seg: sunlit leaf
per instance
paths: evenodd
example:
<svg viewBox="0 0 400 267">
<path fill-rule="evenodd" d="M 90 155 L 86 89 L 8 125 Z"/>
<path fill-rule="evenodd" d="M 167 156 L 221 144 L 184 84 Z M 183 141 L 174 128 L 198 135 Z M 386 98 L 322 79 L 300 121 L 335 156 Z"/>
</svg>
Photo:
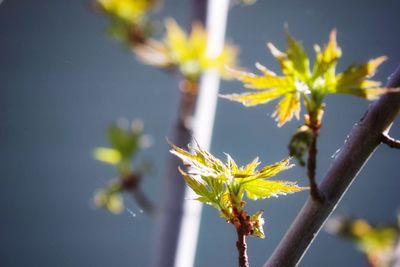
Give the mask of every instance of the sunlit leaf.
<svg viewBox="0 0 400 267">
<path fill-rule="evenodd" d="M 122 158 L 121 153 L 117 150 L 110 148 L 106 148 L 100 147 L 102 148 L 96 148 L 94 151 L 94 157 L 98 160 L 109 164 L 114 165 L 118 164 L 121 160 Z"/>
<path fill-rule="evenodd" d="M 173 19 L 169 18 L 170 19 L 167 19 L 165 23 L 166 29 L 166 44 L 167 44 L 173 61 L 178 61 L 184 59 L 184 58 L 189 56 L 188 54 L 188 50 L 187 48 L 189 44 L 188 42 L 188 38 L 186 34 Z"/>
<path fill-rule="evenodd" d="M 245 178 L 249 176 L 249 175 L 253 175 L 256 171 L 256 169 L 260 163 L 258 157 L 256 157 L 253 161 L 245 166 L 238 168 L 232 170 L 232 175 L 236 178 Z"/>
<path fill-rule="evenodd" d="M 134 51 L 138 59 L 146 64 L 155 66 L 161 68 L 169 68 L 173 66 L 174 62 L 169 54 L 169 50 L 167 46 L 163 43 L 152 39 L 147 41 L 145 45 L 136 46 Z"/>
<path fill-rule="evenodd" d="M 95 195 L 94 198 L 94 202 L 97 207 L 104 208 L 115 214 L 118 214 L 122 212 L 124 207 L 122 196 L 120 192 L 112 190 L 109 189 L 111 188 L 105 188 L 107 189 L 98 190 Z"/>
<path fill-rule="evenodd" d="M 141 21 L 148 11 L 154 7 L 157 1 L 153 0 L 97 0 L 97 2 L 104 11 L 114 16 L 128 21 L 133 23 L 137 23 Z"/>
<path fill-rule="evenodd" d="M 181 169 L 179 167 L 179 170 L 184 179 L 187 184 L 199 197 L 197 200 L 210 204 L 214 202 L 214 197 L 205 184 L 199 181 L 192 176 L 188 174 Z"/>
<path fill-rule="evenodd" d="M 207 33 L 202 25 L 198 23 L 193 23 L 191 33 L 187 34 L 173 19 L 167 19 L 165 23 L 166 27 L 166 34 L 163 41 L 150 40 L 143 45 L 135 47 L 134 51 L 140 60 L 146 64 L 153 65 L 157 67 L 178 69 L 186 79 L 193 81 L 197 81 L 201 73 L 208 69 L 215 69 L 219 71 L 223 78 L 229 78 L 225 69 L 226 64 L 236 66 L 237 49 L 231 45 L 225 45 L 221 52 L 216 55 L 209 55 L 206 50 L 208 37 Z"/>
<path fill-rule="evenodd" d="M 379 98 L 382 94 L 397 92 L 399 92 L 399 90 L 395 88 L 384 88 L 376 87 L 374 88 L 352 88 L 354 89 L 348 88 L 342 88 L 337 90 L 338 93 L 341 93 L 348 94 L 360 97 L 369 100 L 375 100 Z"/>
<path fill-rule="evenodd" d="M 313 46 L 316 54 L 316 57 L 313 70 L 313 78 L 316 79 L 324 75 L 328 70 L 333 69 L 336 65 L 337 61 L 341 56 L 341 48 L 337 45 L 336 36 L 336 31 L 335 29 L 331 31 L 328 44 L 327 44 L 322 52 L 318 45 Z"/>
<path fill-rule="evenodd" d="M 261 210 L 252 215 L 250 219 L 253 227 L 252 235 L 253 235 L 260 238 L 265 238 L 264 229 L 263 231 L 264 220 L 262 216 L 263 215 L 263 211 Z"/>
<path fill-rule="evenodd" d="M 225 95 L 221 95 L 222 98 L 225 98 L 234 101 L 239 102 L 246 106 L 255 106 L 257 105 L 266 103 L 271 101 L 282 96 L 286 93 L 286 91 L 277 89 L 270 89 L 272 90 L 267 90 L 259 92 L 252 93 L 236 94 Z"/>
<path fill-rule="evenodd" d="M 387 58 L 383 56 L 370 60 L 364 64 L 358 64 L 353 65 L 348 68 L 342 73 L 338 74 L 336 80 L 336 87 L 338 91 L 342 89 L 349 88 L 359 88 L 366 79 L 372 77 L 375 73 L 380 64 L 382 64 Z"/>
<path fill-rule="evenodd" d="M 292 65 L 294 69 L 299 77 L 302 77 L 302 80 L 306 80 L 310 75 L 309 64 L 309 60 L 307 55 L 302 44 L 296 40 L 291 36 L 289 32 L 286 33 L 287 37 L 287 43 L 288 43 L 286 51 L 287 58 Z"/>
<path fill-rule="evenodd" d="M 245 72 L 239 71 L 233 69 L 229 69 L 229 70 L 235 78 L 243 82 L 245 87 L 251 89 L 285 89 L 286 92 L 289 88 L 294 88 L 294 82 L 293 78 L 289 77 L 281 76 L 277 76 L 274 74 L 265 70 L 262 76 L 258 76 L 252 73 Z M 261 65 L 257 65 L 260 67 Z"/>
<path fill-rule="evenodd" d="M 242 183 L 246 183 L 255 180 L 260 179 L 264 179 L 272 177 L 285 170 L 287 170 L 293 167 L 294 165 L 290 163 L 290 158 L 286 158 L 286 159 L 280 161 L 275 163 L 275 164 L 264 166 L 261 170 L 255 171 L 247 176 L 247 177 L 243 178 Z"/>
<path fill-rule="evenodd" d="M 254 180 L 244 183 L 243 182 L 243 187 L 246 193 L 248 198 L 254 200 L 258 199 L 262 199 L 272 197 L 277 197 L 280 195 L 284 195 L 293 193 L 301 191 L 307 189 L 299 186 L 293 182 L 281 181 L 274 181 L 258 179 Z"/>
<path fill-rule="evenodd" d="M 278 125 L 279 127 L 291 120 L 294 116 L 298 119 L 299 119 L 300 113 L 300 94 L 298 93 L 294 93 L 292 94 L 287 94 L 278 104 L 273 115 L 276 119 L 278 121 Z"/>
</svg>

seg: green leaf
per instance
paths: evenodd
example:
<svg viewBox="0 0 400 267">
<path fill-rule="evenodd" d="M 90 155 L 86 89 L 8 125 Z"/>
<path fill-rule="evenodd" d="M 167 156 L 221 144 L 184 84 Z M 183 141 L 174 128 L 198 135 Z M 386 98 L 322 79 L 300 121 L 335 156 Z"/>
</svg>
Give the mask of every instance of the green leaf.
<svg viewBox="0 0 400 267">
<path fill-rule="evenodd" d="M 251 181 L 259 179 L 264 179 L 272 177 L 278 174 L 278 173 L 291 168 L 295 165 L 291 164 L 290 163 L 290 158 L 289 158 L 282 160 L 274 164 L 265 166 L 261 170 L 253 172 L 246 177 L 241 180 L 241 184 L 244 184 Z"/>
<path fill-rule="evenodd" d="M 111 145 L 114 149 L 119 151 L 123 159 L 131 159 L 135 155 L 139 148 L 140 142 L 140 133 L 134 132 L 127 129 L 126 130 L 116 125 L 111 125 L 108 130 L 108 134 L 109 140 Z"/>
<path fill-rule="evenodd" d="M 354 64 L 345 70 L 344 72 L 337 75 L 336 82 L 336 88 L 335 92 L 340 92 L 341 90 L 345 90 L 351 88 L 356 88 L 365 87 L 364 83 L 366 79 L 372 77 L 375 73 L 380 64 L 382 64 L 386 59 L 386 57 L 382 56 L 377 58 L 370 60 L 366 63 L 362 64 Z"/>
<path fill-rule="evenodd" d="M 104 208 L 111 212 L 115 214 L 118 214 L 122 212 L 124 207 L 122 195 L 120 191 L 116 190 L 115 191 L 112 184 L 111 186 L 104 189 L 101 189 L 96 192 L 94 198 L 94 202 L 97 207 Z"/>
<path fill-rule="evenodd" d="M 100 148 L 96 148 L 93 153 L 95 158 L 98 160 L 111 165 L 116 165 L 120 162 L 122 158 L 121 154 L 118 150 L 110 148 L 98 147 Z"/>
<path fill-rule="evenodd" d="M 172 144 L 171 143 L 172 148 L 170 152 L 178 157 L 186 164 L 191 167 L 191 174 L 196 174 L 208 177 L 209 176 L 213 177 L 217 177 L 223 175 L 225 171 L 225 165 L 218 159 L 203 149 L 196 143 L 193 147 L 189 146 L 192 150 L 193 154 L 190 153 Z"/>
<path fill-rule="evenodd" d="M 263 231 L 264 220 L 262 216 L 264 211 L 260 210 L 250 217 L 250 219 L 252 226 L 252 235 L 261 238 L 265 238 L 264 229 Z"/>
<path fill-rule="evenodd" d="M 258 76 L 252 73 L 240 71 L 229 68 L 228 71 L 238 80 L 244 83 L 246 88 L 253 89 L 283 89 L 287 90 L 289 88 L 294 88 L 294 83 L 293 78 L 289 77 L 281 76 L 277 76 L 272 72 L 268 71 L 265 67 L 260 64 L 256 64 L 257 68 L 263 72 L 263 76 Z"/>
<path fill-rule="evenodd" d="M 340 48 L 337 44 L 336 37 L 336 31 L 335 29 L 331 31 L 328 44 L 325 47 L 323 52 L 318 45 L 313 46 L 316 54 L 316 58 L 313 70 L 313 79 L 315 80 L 320 77 L 325 75 L 329 70 L 334 70 L 334 69 L 339 58 L 341 57 L 342 53 Z"/>
<path fill-rule="evenodd" d="M 281 89 L 273 89 L 269 90 L 253 93 L 236 94 L 226 95 L 221 95 L 222 98 L 225 98 L 234 101 L 239 102 L 246 106 L 255 106 L 261 104 L 267 103 L 273 100 L 282 96 L 286 93 L 287 93 L 287 90 Z"/>
<path fill-rule="evenodd" d="M 210 204 L 214 203 L 215 201 L 215 196 L 206 188 L 208 187 L 196 179 L 179 168 L 179 170 L 185 181 L 190 188 L 199 196 L 200 196 L 197 200 Z"/>
<path fill-rule="evenodd" d="M 293 62 L 289 60 L 286 54 L 282 52 L 278 49 L 271 43 L 267 43 L 267 47 L 268 47 L 272 55 L 277 59 L 280 64 L 282 72 L 285 76 L 294 76 L 295 74 L 295 70 L 293 66 Z"/>
<path fill-rule="evenodd" d="M 257 156 L 253 161 L 245 166 L 241 167 L 235 171 L 232 170 L 232 175 L 236 178 L 245 178 L 249 176 L 249 175 L 253 175 L 256 171 L 257 166 L 260 164 L 259 159 Z"/>
<path fill-rule="evenodd" d="M 307 55 L 302 44 L 292 37 L 288 31 L 286 32 L 287 38 L 287 43 L 288 45 L 286 50 L 286 54 L 288 59 L 293 67 L 293 69 L 297 72 L 297 76 L 302 79 L 300 80 L 306 81 L 310 76 L 309 64 L 309 60 Z"/>
<path fill-rule="evenodd" d="M 287 94 L 278 104 L 273 114 L 273 118 L 274 116 L 278 122 L 278 127 L 280 127 L 293 118 L 294 115 L 297 119 L 299 119 L 300 111 L 300 94 L 298 93 L 294 93 L 292 94 Z"/>
<path fill-rule="evenodd" d="M 293 193 L 301 191 L 307 189 L 303 187 L 299 187 L 296 183 L 292 182 L 284 181 L 268 181 L 260 179 L 256 179 L 258 180 L 253 180 L 242 184 L 243 187 L 246 193 L 248 198 L 254 200 L 258 199 L 262 199 L 272 197 L 277 197 L 280 195 L 284 195 Z"/>
<path fill-rule="evenodd" d="M 381 95 L 388 93 L 394 93 L 399 92 L 399 88 L 381 88 L 378 87 L 374 88 L 342 88 L 337 90 L 338 93 L 341 93 L 348 94 L 363 98 L 369 100 L 374 100 L 378 99 Z"/>
</svg>

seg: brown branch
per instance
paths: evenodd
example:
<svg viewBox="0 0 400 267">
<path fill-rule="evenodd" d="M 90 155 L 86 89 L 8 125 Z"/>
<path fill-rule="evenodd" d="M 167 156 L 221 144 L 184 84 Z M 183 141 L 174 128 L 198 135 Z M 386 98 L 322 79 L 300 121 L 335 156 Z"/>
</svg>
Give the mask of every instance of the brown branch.
<svg viewBox="0 0 400 267">
<path fill-rule="evenodd" d="M 382 136 L 382 141 L 381 139 L 382 143 L 383 143 L 389 146 L 389 147 L 399 149 L 400 147 L 400 140 L 398 140 L 389 136 L 387 133 L 383 133 Z"/>
<path fill-rule="evenodd" d="M 263 267 L 291 267 L 297 265 L 311 244 L 326 220 L 330 215 L 351 184 L 362 167 L 380 143 L 382 139 L 382 133 L 388 129 L 400 111 L 400 93 L 391 93 L 382 96 L 379 100 L 371 105 L 364 116 L 359 123 L 355 124 L 341 150 L 341 152 L 331 165 L 320 185 L 320 189 L 326 198 L 323 203 L 314 201 L 309 198 L 274 252 Z M 387 87 L 398 87 L 400 84 L 400 65 L 389 79 Z"/>
</svg>

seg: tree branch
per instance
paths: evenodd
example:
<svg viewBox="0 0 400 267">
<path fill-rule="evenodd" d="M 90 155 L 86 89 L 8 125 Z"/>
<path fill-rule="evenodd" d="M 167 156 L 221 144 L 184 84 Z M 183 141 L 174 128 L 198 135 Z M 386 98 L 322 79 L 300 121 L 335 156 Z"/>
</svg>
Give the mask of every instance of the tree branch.
<svg viewBox="0 0 400 267">
<path fill-rule="evenodd" d="M 389 136 L 387 133 L 383 133 L 382 136 L 382 143 L 386 144 L 387 145 L 392 148 L 396 148 L 399 149 L 400 147 L 400 140 L 398 140 Z"/>
<path fill-rule="evenodd" d="M 360 170 L 382 140 L 382 133 L 390 128 L 391 124 L 398 114 L 400 110 L 400 93 L 390 93 L 382 96 L 377 102 L 371 104 L 360 122 L 355 124 L 349 135 L 338 156 L 331 165 L 326 174 L 319 187 L 321 192 L 326 198 L 323 203 L 314 201 L 309 198 L 274 252 L 263 267 L 288 267 L 297 266 L 303 256 L 323 225 L 347 190 Z M 387 87 L 396 87 L 400 86 L 400 65 L 389 79 Z"/>
</svg>

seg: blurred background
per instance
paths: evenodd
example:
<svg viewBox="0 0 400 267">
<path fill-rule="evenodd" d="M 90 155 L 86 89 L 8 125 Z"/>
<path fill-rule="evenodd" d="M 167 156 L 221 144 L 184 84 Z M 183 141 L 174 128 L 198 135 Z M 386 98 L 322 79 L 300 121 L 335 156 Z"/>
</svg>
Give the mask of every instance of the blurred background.
<svg viewBox="0 0 400 267">
<path fill-rule="evenodd" d="M 105 128 L 119 117 L 144 119 L 146 133 L 153 135 L 154 145 L 140 155 L 142 159 L 151 159 L 155 166 L 155 173 L 144 180 L 143 187 L 149 197 L 157 203 L 159 199 L 168 147 L 166 141 L 178 102 L 177 79 L 153 68 L 138 63 L 131 52 L 106 36 L 105 29 L 107 22 L 105 17 L 93 11 L 89 0 L 17 0 L 0 1 L 0 266 L 148 266 L 153 240 L 153 222 L 129 197 L 125 200 L 127 209 L 120 215 L 113 215 L 103 210 L 94 210 L 91 200 L 94 192 L 116 174 L 112 168 L 94 160 L 91 154 L 95 146 L 107 146 Z M 256 60 L 278 72 L 278 65 L 266 49 L 265 44 L 269 40 L 279 48 L 285 47 L 284 24 L 288 23 L 292 34 L 302 41 L 311 55 L 313 43 L 324 44 L 332 27 L 338 29 L 338 41 L 343 51 L 343 58 L 339 64 L 339 70 L 354 62 L 360 62 L 384 54 L 390 59 L 381 66 L 376 77 L 383 82 L 400 62 L 400 39 L 398 17 L 400 2 L 395 0 L 340 0 L 332 1 L 310 0 L 299 1 L 281 0 L 263 0 L 249 7 L 237 6 L 230 10 L 227 37 L 241 48 L 240 64 L 253 70 L 253 65 Z M 239 104 L 221 99 L 218 104 L 211 152 L 222 158 L 224 152 L 229 153 L 243 165 L 258 155 L 263 163 L 272 163 L 286 156 L 286 144 L 300 122 L 293 121 L 279 129 L 270 117 L 275 105 L 263 105 L 253 108 L 245 108 Z M 394 221 L 399 204 L 400 180 L 398 174 L 399 152 L 382 145 L 373 155 L 337 208 L 336 214 L 349 214 L 377 221 Z M 353 124 L 359 120 L 368 106 L 369 102 L 353 97 L 338 95 L 328 97 L 323 127 L 319 141 L 318 177 L 321 178 L 332 161 L 332 156 L 342 145 Z M 250 210 L 264 209 L 266 239 L 247 238 L 251 266 L 261 266 L 271 253 L 305 201 L 308 193 L 300 193 L 284 197 L 251 203 Z M 212 207 L 205 206 L 203 216 L 195 266 L 236 266 L 235 233 L 232 226 L 226 224 Z M 322 231 L 300 265 L 309 267 L 326 266 L 367 266 L 364 257 L 355 250 L 352 244 Z M 167 0 L 154 18 L 175 17 L 180 24 L 188 24 L 190 1 Z M 304 168 L 297 167 L 283 173 L 278 178 L 298 181 L 302 185 L 308 184 Z M 241 92 L 243 86 L 236 82 L 222 82 L 221 93 Z M 400 129 L 395 122 L 391 132 L 393 136 L 400 136 Z"/>
</svg>

